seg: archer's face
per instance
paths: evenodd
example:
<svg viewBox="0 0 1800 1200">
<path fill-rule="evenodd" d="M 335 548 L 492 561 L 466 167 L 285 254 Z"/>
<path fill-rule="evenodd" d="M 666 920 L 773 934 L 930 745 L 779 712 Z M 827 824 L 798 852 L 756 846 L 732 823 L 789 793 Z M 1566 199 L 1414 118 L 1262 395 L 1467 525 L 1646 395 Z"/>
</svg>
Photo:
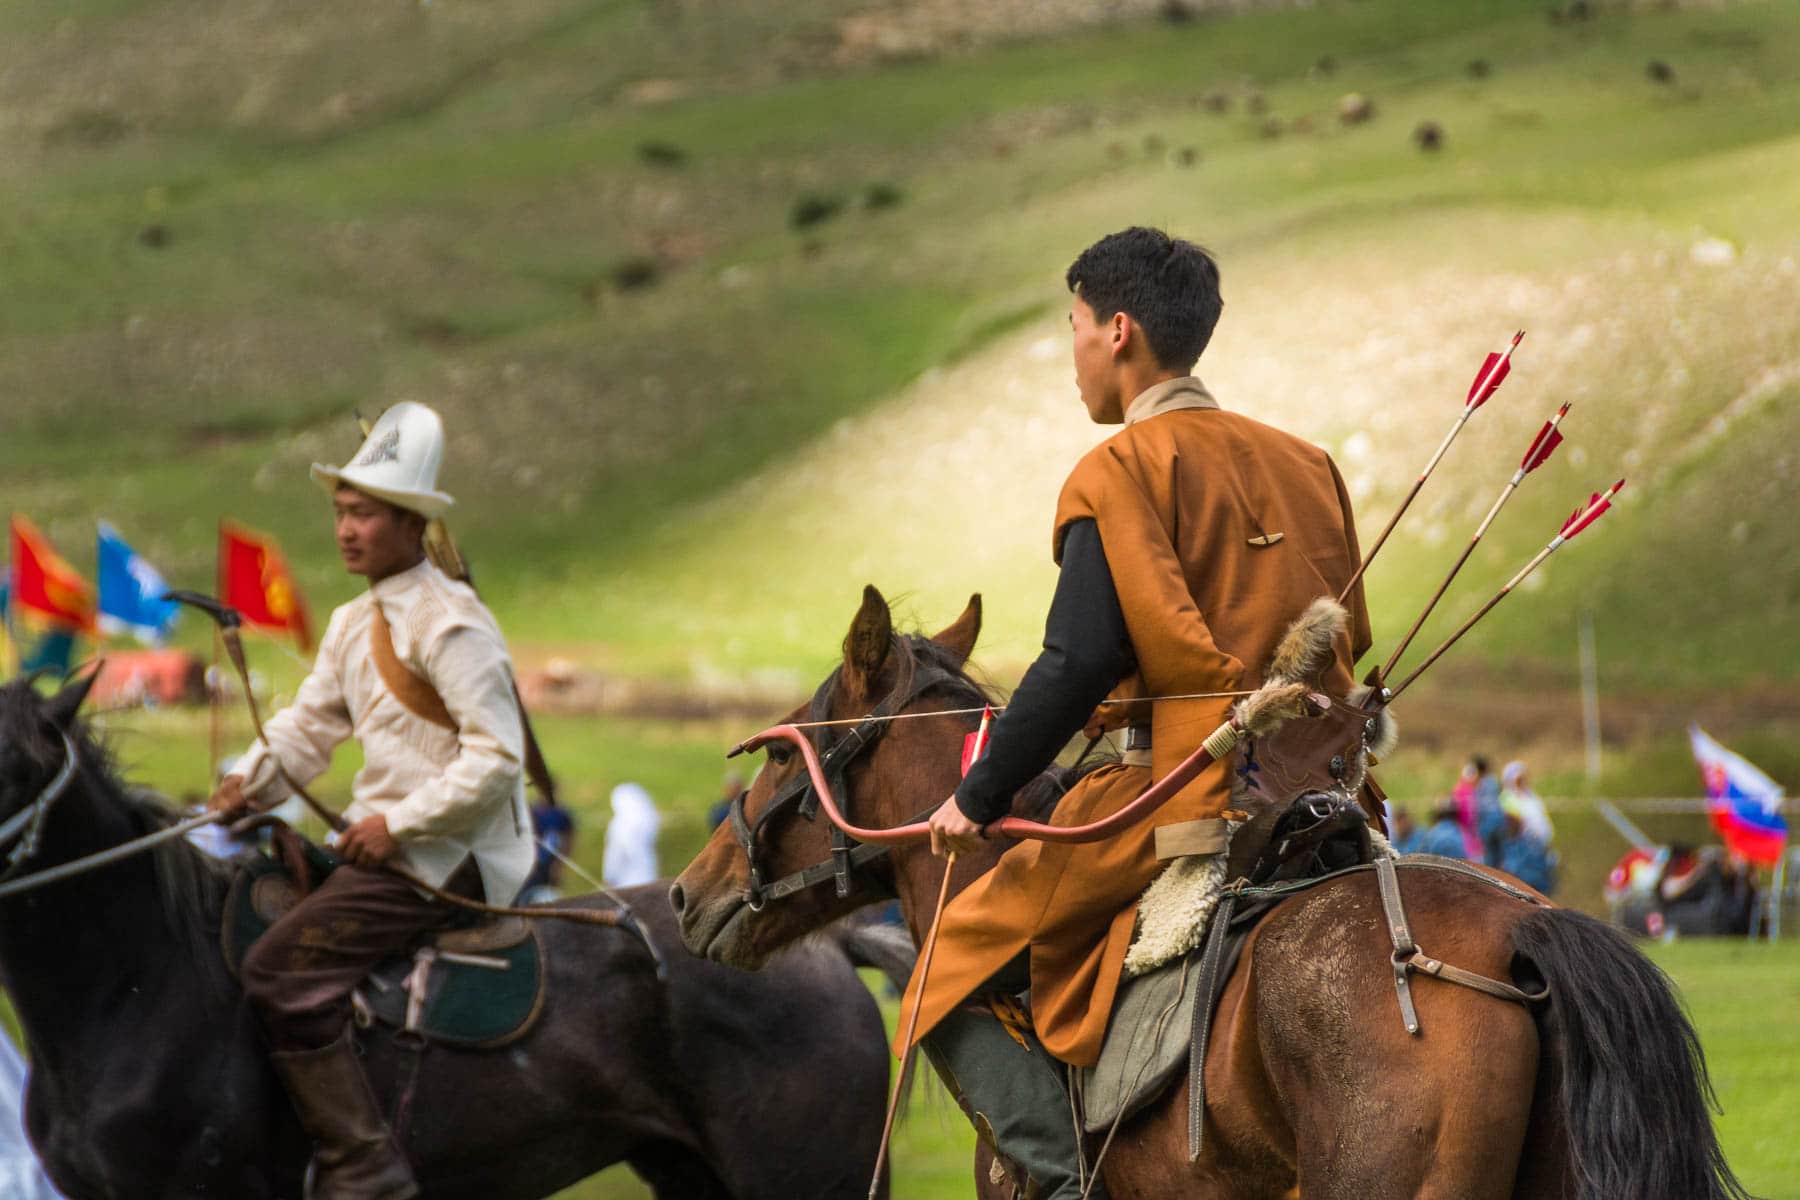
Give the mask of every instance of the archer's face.
<svg viewBox="0 0 1800 1200">
<path fill-rule="evenodd" d="M 411 567 L 420 558 L 423 518 L 344 485 L 334 491 L 334 532 L 339 552 L 348 573 L 364 576 L 373 582 Z"/>
<path fill-rule="evenodd" d="M 1077 294 L 1072 298 L 1069 316 L 1072 334 L 1072 352 L 1075 370 L 1075 380 L 1082 400 L 1092 420 L 1100 424 L 1118 424 L 1124 420 L 1118 382 L 1114 376 L 1114 350 L 1115 332 L 1112 321 L 1099 322 L 1091 306 Z"/>
</svg>

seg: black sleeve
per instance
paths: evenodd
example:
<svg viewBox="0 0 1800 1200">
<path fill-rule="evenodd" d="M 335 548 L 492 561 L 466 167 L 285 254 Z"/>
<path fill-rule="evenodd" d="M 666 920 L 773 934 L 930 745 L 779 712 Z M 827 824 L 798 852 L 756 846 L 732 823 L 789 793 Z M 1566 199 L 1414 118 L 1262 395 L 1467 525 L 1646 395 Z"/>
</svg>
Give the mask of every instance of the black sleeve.
<svg viewBox="0 0 1800 1200">
<path fill-rule="evenodd" d="M 1008 813 L 1015 793 L 1048 766 L 1095 709 L 1136 664 L 1118 598 L 1096 523 L 1091 518 L 1073 522 L 1066 531 L 1060 576 L 1047 620 L 1043 651 L 1031 666 L 1003 712 L 990 726 L 987 751 L 957 789 L 958 805 L 969 819 L 986 824 Z"/>
</svg>

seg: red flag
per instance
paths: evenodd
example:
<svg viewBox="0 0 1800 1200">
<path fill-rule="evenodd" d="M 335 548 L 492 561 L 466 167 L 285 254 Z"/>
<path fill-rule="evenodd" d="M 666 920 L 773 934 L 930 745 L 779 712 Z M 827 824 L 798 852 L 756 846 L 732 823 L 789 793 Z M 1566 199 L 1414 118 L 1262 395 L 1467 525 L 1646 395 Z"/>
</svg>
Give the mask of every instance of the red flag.
<svg viewBox="0 0 1800 1200">
<path fill-rule="evenodd" d="M 219 592 L 221 601 L 238 611 L 246 623 L 271 632 L 292 633 L 303 651 L 311 652 L 312 640 L 306 605 L 276 542 L 267 535 L 227 522 L 221 522 L 219 549 Z"/>
<path fill-rule="evenodd" d="M 95 591 L 58 553 L 27 518 L 14 514 L 10 524 L 12 590 L 10 602 L 18 608 L 53 623 L 93 633 L 95 619 Z"/>
</svg>

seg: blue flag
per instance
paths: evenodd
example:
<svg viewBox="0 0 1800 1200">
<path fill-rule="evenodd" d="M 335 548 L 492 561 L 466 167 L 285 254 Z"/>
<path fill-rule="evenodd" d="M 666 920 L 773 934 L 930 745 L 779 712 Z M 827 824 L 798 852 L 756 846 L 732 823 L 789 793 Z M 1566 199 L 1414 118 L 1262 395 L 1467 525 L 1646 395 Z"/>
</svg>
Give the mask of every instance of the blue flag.
<svg viewBox="0 0 1800 1200">
<path fill-rule="evenodd" d="M 131 548 L 108 523 L 100 521 L 98 535 L 98 625 L 104 632 L 115 635 L 130 634 L 146 644 L 159 645 L 178 616 L 179 604 L 160 599 L 169 588 L 159 572 Z"/>
</svg>

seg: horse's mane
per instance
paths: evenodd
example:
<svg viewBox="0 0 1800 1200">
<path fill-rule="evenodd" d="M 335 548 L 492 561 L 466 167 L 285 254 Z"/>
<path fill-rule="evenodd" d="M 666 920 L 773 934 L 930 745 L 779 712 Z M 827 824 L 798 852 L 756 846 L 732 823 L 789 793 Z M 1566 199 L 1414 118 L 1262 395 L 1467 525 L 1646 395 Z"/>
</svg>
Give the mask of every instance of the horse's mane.
<svg viewBox="0 0 1800 1200">
<path fill-rule="evenodd" d="M 205 854 L 183 839 L 174 839 L 145 852 L 153 867 L 159 908 L 180 948 L 192 954 L 217 953 L 217 923 L 232 865 Z M 147 789 L 133 787 L 121 779 L 113 749 L 81 718 L 67 731 L 76 748 L 83 770 L 78 779 L 95 800 L 124 814 L 131 839 L 174 825 L 181 816 L 166 799 Z M 43 708 L 44 701 L 27 679 L 0 686 L 0 745 L 17 747 L 31 764 L 48 771 L 60 764 L 62 749 Z"/>
</svg>

